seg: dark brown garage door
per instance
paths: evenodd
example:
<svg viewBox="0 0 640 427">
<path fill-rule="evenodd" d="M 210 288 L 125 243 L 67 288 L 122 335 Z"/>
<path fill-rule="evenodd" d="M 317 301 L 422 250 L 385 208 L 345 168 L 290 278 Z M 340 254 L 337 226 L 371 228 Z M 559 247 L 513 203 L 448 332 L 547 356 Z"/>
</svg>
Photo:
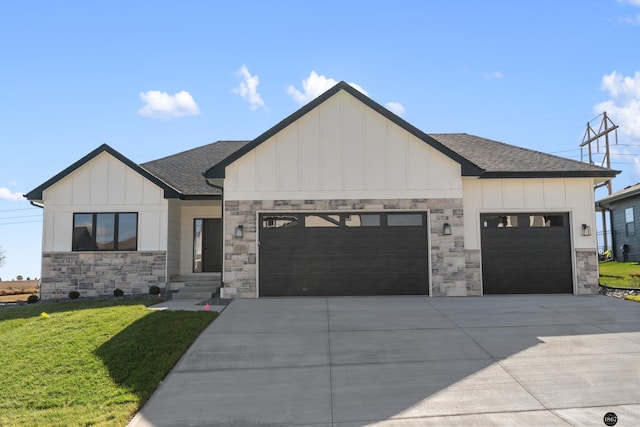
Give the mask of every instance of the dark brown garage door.
<svg viewBox="0 0 640 427">
<path fill-rule="evenodd" d="M 481 214 L 481 239 L 483 282 L 484 294 L 573 293 L 572 276 L 571 246 L 568 213 L 540 213 L 522 214 Z"/>
<path fill-rule="evenodd" d="M 411 213 L 313 213 L 259 214 L 259 296 L 352 296 L 375 295 L 409 295 L 428 294 L 428 249 L 426 212 Z"/>
</svg>

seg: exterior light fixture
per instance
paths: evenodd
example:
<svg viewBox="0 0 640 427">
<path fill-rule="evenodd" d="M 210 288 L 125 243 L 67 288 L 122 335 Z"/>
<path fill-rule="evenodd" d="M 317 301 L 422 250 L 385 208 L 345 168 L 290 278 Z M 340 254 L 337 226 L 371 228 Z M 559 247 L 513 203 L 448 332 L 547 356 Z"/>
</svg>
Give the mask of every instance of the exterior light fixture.
<svg viewBox="0 0 640 427">
<path fill-rule="evenodd" d="M 450 224 L 448 223 L 444 223 L 443 228 L 443 235 L 451 235 L 452 233 L 452 228 Z"/>
<path fill-rule="evenodd" d="M 582 236 L 590 236 L 591 234 L 591 228 L 590 226 L 586 224 L 582 224 L 582 229 L 581 227 L 582 232 Z"/>
<path fill-rule="evenodd" d="M 243 236 L 243 227 L 242 225 L 238 225 L 235 229 L 235 233 L 234 234 L 236 238 L 242 238 Z"/>
</svg>

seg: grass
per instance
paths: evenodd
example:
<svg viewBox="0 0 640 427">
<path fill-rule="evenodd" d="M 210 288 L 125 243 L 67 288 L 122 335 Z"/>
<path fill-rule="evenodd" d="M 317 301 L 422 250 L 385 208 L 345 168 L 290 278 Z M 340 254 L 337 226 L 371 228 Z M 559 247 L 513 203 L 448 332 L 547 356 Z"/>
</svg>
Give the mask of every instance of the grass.
<svg viewBox="0 0 640 427">
<path fill-rule="evenodd" d="M 599 263 L 600 275 L 600 284 L 612 287 L 638 289 L 640 289 L 640 276 L 636 277 L 629 276 L 632 274 L 639 275 L 640 273 L 640 263 L 636 262 L 613 262 Z"/>
<path fill-rule="evenodd" d="M 147 310 L 144 306 L 156 301 L 141 298 L 118 301 L 109 300 L 77 301 L 30 305 L 0 310 L 0 419 L 0 426 L 68 426 L 72 425 L 99 426 L 125 426 L 198 335 L 218 315 L 212 312 L 156 311 Z M 41 317 L 41 312 L 46 312 L 48 318 Z"/>
<path fill-rule="evenodd" d="M 625 295 L 625 300 L 628 300 L 636 302 L 640 302 L 640 295 L 627 295 L 626 297 Z"/>
</svg>

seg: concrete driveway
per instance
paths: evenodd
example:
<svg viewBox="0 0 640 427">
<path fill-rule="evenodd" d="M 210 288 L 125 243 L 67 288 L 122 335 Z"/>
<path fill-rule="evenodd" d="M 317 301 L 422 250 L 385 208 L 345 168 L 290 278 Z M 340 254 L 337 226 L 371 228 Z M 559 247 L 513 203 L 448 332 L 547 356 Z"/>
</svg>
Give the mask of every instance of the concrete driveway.
<svg viewBox="0 0 640 427">
<path fill-rule="evenodd" d="M 640 304 L 601 296 L 562 296 L 497 296 L 458 298 L 398 297 L 340 298 L 286 298 L 235 301 L 205 330 L 130 424 L 134 426 L 221 426 L 279 425 L 352 427 L 356 426 L 527 425 L 583 425 L 604 426 L 603 417 L 608 411 L 617 414 L 617 426 L 640 426 Z"/>
</svg>

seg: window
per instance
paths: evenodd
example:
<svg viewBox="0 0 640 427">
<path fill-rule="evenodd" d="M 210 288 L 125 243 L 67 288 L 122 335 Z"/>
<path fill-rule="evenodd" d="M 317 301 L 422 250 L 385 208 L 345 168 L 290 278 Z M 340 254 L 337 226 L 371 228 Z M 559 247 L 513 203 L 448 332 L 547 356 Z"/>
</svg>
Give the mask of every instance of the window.
<svg viewBox="0 0 640 427">
<path fill-rule="evenodd" d="M 483 228 L 509 228 L 518 227 L 518 215 L 485 215 L 483 219 Z"/>
<path fill-rule="evenodd" d="M 630 207 L 625 209 L 626 236 L 634 236 L 635 234 L 634 212 L 634 207 Z"/>
<path fill-rule="evenodd" d="M 262 228 L 278 228 L 295 227 L 298 222 L 298 218 L 294 216 L 268 216 L 263 218 L 262 223 Z"/>
<path fill-rule="evenodd" d="M 305 227 L 340 227 L 340 215 L 316 214 L 318 215 L 307 215 L 305 218 Z"/>
<path fill-rule="evenodd" d="M 560 215 L 529 215 L 529 219 L 530 227 L 562 227 L 564 224 L 564 216 Z"/>
<path fill-rule="evenodd" d="M 112 250 L 129 251 L 133 251 L 137 250 L 137 213 L 75 213 L 73 220 L 73 232 L 72 251 L 108 251 Z"/>
<path fill-rule="evenodd" d="M 391 227 L 398 226 L 423 226 L 423 214 L 389 214 L 387 217 L 387 225 Z"/>
<path fill-rule="evenodd" d="M 380 216 L 379 214 L 349 214 L 345 216 L 345 227 L 378 227 L 381 225 Z"/>
</svg>

